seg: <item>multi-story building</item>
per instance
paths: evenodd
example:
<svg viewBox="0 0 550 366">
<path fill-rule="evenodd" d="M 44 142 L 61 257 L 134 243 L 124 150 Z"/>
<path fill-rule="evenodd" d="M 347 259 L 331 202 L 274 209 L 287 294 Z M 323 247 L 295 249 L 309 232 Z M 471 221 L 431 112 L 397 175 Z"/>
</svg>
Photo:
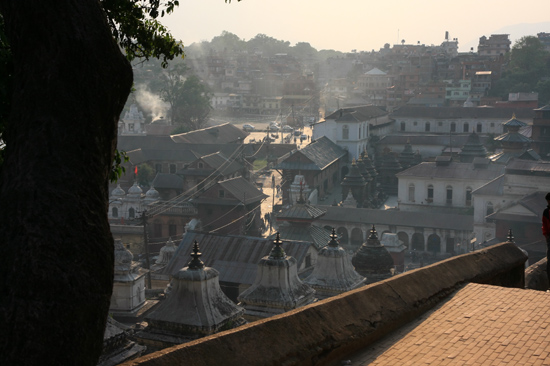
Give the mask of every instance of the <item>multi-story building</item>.
<svg viewBox="0 0 550 366">
<path fill-rule="evenodd" d="M 371 104 L 377 106 L 386 106 L 387 89 L 392 85 L 392 79 L 387 73 L 377 68 L 373 68 L 359 77 L 357 80 L 357 85 L 359 89 L 364 95 L 368 104 Z"/>
<path fill-rule="evenodd" d="M 347 171 L 348 155 L 346 151 L 333 142 L 327 136 L 323 136 L 316 138 L 312 138 L 312 142 L 303 148 L 298 150 L 293 151 L 289 154 L 277 165 L 277 169 L 282 170 L 283 181 L 281 185 L 283 197 L 283 206 L 294 200 L 290 195 L 291 185 L 297 175 L 303 175 L 305 179 L 303 183 L 317 191 L 318 199 L 322 199 L 329 194 L 340 181 Z"/>
<path fill-rule="evenodd" d="M 275 115 L 280 114 L 281 110 L 281 106 L 282 98 L 281 96 L 274 96 L 272 97 L 262 97 L 261 104 L 260 114 L 267 115 Z"/>
<path fill-rule="evenodd" d="M 467 99 L 470 95 L 471 85 L 471 80 L 461 80 L 454 82 L 450 82 L 446 87 L 446 93 L 445 97 L 447 105 L 452 106 L 462 106 Z"/>
<path fill-rule="evenodd" d="M 542 44 L 543 44 L 544 48 L 547 52 L 550 52 L 550 33 L 544 32 L 539 32 L 541 33 L 537 33 L 537 37 Z"/>
<path fill-rule="evenodd" d="M 501 122 L 508 120 L 515 113 L 516 117 L 528 123 L 535 115 L 533 109 L 529 108 L 518 108 L 513 110 L 497 108 L 479 108 L 445 107 L 436 108 L 428 107 L 423 107 L 403 106 L 393 112 L 390 116 L 395 120 L 396 130 L 400 132 L 417 133 L 443 134 L 456 133 L 468 133 L 475 132 L 479 134 L 492 134 L 499 135 L 505 132 Z"/>
<path fill-rule="evenodd" d="M 433 162 L 424 162 L 401 172 L 396 175 L 399 181 L 398 188 L 398 200 L 400 209 L 410 211 L 435 211 L 451 213 L 459 213 L 472 206 L 472 192 L 502 174 L 504 166 L 496 164 L 490 164 L 488 159 L 478 158 L 471 163 L 454 162 L 450 157 L 440 156 Z"/>
<path fill-rule="evenodd" d="M 540 155 L 543 160 L 550 160 L 550 104 L 542 107 L 535 110 L 535 116 L 533 119 L 532 129 L 532 133 L 531 138 L 533 141 L 531 145 L 534 150 Z"/>
<path fill-rule="evenodd" d="M 347 108 L 342 108 L 329 115 L 323 120 L 313 125 L 312 139 L 316 140 L 323 136 L 325 136 L 333 142 L 350 152 L 350 158 L 357 159 L 362 152 L 368 147 L 369 131 L 370 125 L 374 125 L 379 126 L 391 121 L 387 112 L 375 106 L 371 106 L 367 105 Z"/>
<path fill-rule="evenodd" d="M 533 215 L 533 213 L 528 213 L 525 207 L 517 204 L 525 197 L 536 192 L 548 192 L 550 185 L 550 162 L 514 159 L 506 167 L 504 173 L 473 191 L 474 219 L 474 233 L 478 244 L 496 237 L 503 239 L 506 235 L 504 229 L 497 235 L 495 217 L 489 217 L 496 213 L 500 213 L 498 219 L 503 220 L 511 214 Z M 513 228 L 515 235 L 518 228 L 515 224 Z M 524 232 L 521 228 L 517 233 Z M 542 235 L 538 229 L 538 234 Z"/>
<path fill-rule="evenodd" d="M 511 43 L 510 39 L 508 34 L 493 34 L 488 38 L 485 36 L 480 37 L 478 47 L 478 56 L 484 56 L 495 57 L 502 56 L 509 52 Z"/>
</svg>

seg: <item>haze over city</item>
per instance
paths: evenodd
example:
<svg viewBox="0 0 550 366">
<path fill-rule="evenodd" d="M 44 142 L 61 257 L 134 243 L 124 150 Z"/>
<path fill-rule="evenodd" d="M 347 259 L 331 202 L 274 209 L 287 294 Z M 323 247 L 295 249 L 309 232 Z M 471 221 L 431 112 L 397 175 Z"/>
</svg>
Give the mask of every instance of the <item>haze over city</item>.
<svg viewBox="0 0 550 366">
<path fill-rule="evenodd" d="M 550 28 L 547 14 L 550 10 L 550 2 L 543 0 L 529 0 L 518 3 L 513 1 L 483 2 L 468 0 L 455 3 L 451 6 L 440 2 L 425 0 L 412 2 L 398 1 L 363 1 L 359 0 L 325 1 L 302 0 L 298 2 L 289 0 L 235 1 L 227 3 L 222 0 L 204 0 L 200 1 L 182 1 L 173 14 L 162 21 L 177 39 L 181 39 L 186 46 L 195 42 L 208 41 L 226 31 L 233 33 L 246 41 L 261 33 L 280 40 L 289 41 L 292 45 L 298 42 L 308 42 L 316 49 L 332 49 L 345 52 L 379 50 L 385 43 L 396 44 L 404 40 L 409 44 L 441 44 L 448 30 L 450 39 L 459 38 L 459 51 L 466 52 L 472 47 L 476 50 L 479 36 L 500 33 L 509 33 L 512 44 L 524 35 L 534 35 L 538 32 L 547 32 Z"/>
</svg>

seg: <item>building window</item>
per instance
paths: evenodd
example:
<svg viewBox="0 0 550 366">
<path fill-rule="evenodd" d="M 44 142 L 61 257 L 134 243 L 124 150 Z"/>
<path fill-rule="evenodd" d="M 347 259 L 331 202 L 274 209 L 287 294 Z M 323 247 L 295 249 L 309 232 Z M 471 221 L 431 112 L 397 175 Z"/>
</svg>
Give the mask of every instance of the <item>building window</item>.
<svg viewBox="0 0 550 366">
<path fill-rule="evenodd" d="M 490 127 L 494 127 L 495 126 L 494 122 L 491 122 L 490 125 Z"/>
<path fill-rule="evenodd" d="M 456 132 L 456 123 L 454 122 L 452 122 L 450 126 L 450 131 L 452 132 Z"/>
<path fill-rule="evenodd" d="M 201 162 L 199 162 L 198 165 L 198 169 L 203 169 L 204 168 L 204 164 Z"/>
<path fill-rule="evenodd" d="M 223 190 L 219 190 L 219 198 L 224 198 L 225 196 L 225 191 Z"/>
<path fill-rule="evenodd" d="M 476 127 L 476 131 L 477 133 L 481 133 L 482 131 L 482 124 L 480 123 L 478 123 Z"/>
<path fill-rule="evenodd" d="M 172 237 L 173 237 L 177 235 L 177 229 L 175 224 L 173 223 L 169 223 L 168 230 L 169 228 L 169 236 Z"/>
<path fill-rule="evenodd" d="M 417 126 L 418 122 L 417 124 L 417 121 L 414 121 L 413 124 L 413 126 Z"/>
<path fill-rule="evenodd" d="M 156 237 L 162 237 L 162 223 L 159 222 L 155 222 L 153 225 L 153 236 Z"/>
<path fill-rule="evenodd" d="M 486 216 L 487 216 L 491 215 L 494 211 L 493 204 L 490 202 L 488 202 L 486 208 Z"/>
<path fill-rule="evenodd" d="M 400 129 L 401 131 L 405 131 L 406 127 L 406 126 L 405 122 L 401 122 L 400 125 Z"/>
<path fill-rule="evenodd" d="M 430 122 L 426 122 L 425 125 L 425 132 L 430 132 Z"/>
<path fill-rule="evenodd" d="M 118 209 L 117 207 L 113 207 L 112 210 L 112 217 L 117 218 L 118 218 Z"/>
<path fill-rule="evenodd" d="M 363 137 L 361 135 L 361 126 L 359 126 L 358 135 L 359 138 Z"/>
<path fill-rule="evenodd" d="M 463 132 L 469 132 L 469 125 L 468 123 L 464 123 L 463 128 Z"/>
<path fill-rule="evenodd" d="M 128 212 L 129 214 L 129 218 L 131 219 L 135 218 L 135 210 L 134 208 L 130 208 Z"/>
<path fill-rule="evenodd" d="M 467 187 L 466 190 L 466 206 L 471 206 L 472 196 L 472 189 L 469 187 Z"/>
<path fill-rule="evenodd" d="M 439 120 L 438 125 L 440 128 L 443 124 L 443 122 L 441 121 L 440 122 Z"/>
<path fill-rule="evenodd" d="M 429 203 L 433 202 L 434 190 L 434 189 L 433 185 L 428 185 L 427 192 L 427 202 Z"/>
<path fill-rule="evenodd" d="M 349 129 L 347 125 L 344 125 L 342 129 L 342 138 L 346 140 L 349 139 Z"/>
<path fill-rule="evenodd" d="M 413 183 L 409 184 L 408 200 L 411 202 L 415 202 L 415 187 Z"/>
<path fill-rule="evenodd" d="M 453 194 L 453 190 L 452 186 L 447 186 L 446 191 L 446 204 L 448 205 L 452 205 Z"/>
<path fill-rule="evenodd" d="M 176 164 L 170 164 L 170 174 L 175 174 L 176 172 Z"/>
<path fill-rule="evenodd" d="M 155 164 L 155 169 L 156 173 L 162 173 L 162 164 Z"/>
</svg>

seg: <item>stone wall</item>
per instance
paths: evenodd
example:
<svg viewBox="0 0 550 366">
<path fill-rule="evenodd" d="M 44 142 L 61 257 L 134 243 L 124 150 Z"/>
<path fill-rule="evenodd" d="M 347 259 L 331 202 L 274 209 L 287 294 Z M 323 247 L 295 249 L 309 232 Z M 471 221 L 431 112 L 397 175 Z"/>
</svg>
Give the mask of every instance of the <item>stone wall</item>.
<svg viewBox="0 0 550 366">
<path fill-rule="evenodd" d="M 546 291 L 550 287 L 546 271 L 547 260 L 548 259 L 544 258 L 529 267 L 525 270 L 525 278 L 526 288 L 536 290 Z"/>
<path fill-rule="evenodd" d="M 474 282 L 501 286 L 523 288 L 525 283 L 524 264 L 527 258 L 513 243 L 503 243 L 489 248 L 459 256 L 345 293 L 284 314 L 252 323 L 233 330 L 224 332 L 154 353 L 124 364 L 140 366 L 213 365 L 235 366 L 250 365 L 339 365 L 341 360 L 353 352 L 363 348 L 419 316 L 467 282 Z"/>
</svg>

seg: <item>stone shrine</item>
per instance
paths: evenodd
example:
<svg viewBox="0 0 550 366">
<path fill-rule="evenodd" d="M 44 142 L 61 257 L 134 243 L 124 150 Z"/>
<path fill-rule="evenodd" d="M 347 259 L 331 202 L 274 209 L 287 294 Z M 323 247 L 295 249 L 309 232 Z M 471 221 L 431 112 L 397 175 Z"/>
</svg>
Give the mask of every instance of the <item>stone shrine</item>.
<svg viewBox="0 0 550 366">
<path fill-rule="evenodd" d="M 385 247 L 380 242 L 374 225 L 373 225 L 369 236 L 366 240 L 352 257 L 352 263 L 359 274 L 366 277 L 369 284 L 383 280 L 392 276 L 394 267 L 393 259 L 391 255 Z"/>
<path fill-rule="evenodd" d="M 219 285 L 219 272 L 213 268 L 205 267 L 203 262 L 199 259 L 201 255 L 198 244 L 195 240 L 191 262 L 174 275 L 167 291 L 166 297 L 146 318 L 148 326 L 136 336 L 140 343 L 146 344 L 148 348 L 159 349 L 178 344 L 242 325 L 246 322 L 242 317 L 244 310 L 232 302 L 222 291 Z"/>
<path fill-rule="evenodd" d="M 313 287 L 319 300 L 334 296 L 359 287 L 365 284 L 366 279 L 358 274 L 355 270 L 346 251 L 340 246 L 337 240 L 337 235 L 333 227 L 330 242 L 319 251 L 317 261 L 311 275 L 303 281 Z"/>
<path fill-rule="evenodd" d="M 245 319 L 252 321 L 273 316 L 294 309 L 307 305 L 316 301 L 314 289 L 300 280 L 298 276 L 296 259 L 287 255 L 281 246 L 282 243 L 278 232 L 271 253 L 267 256 L 263 257 L 258 265 L 257 275 L 254 283 L 238 297 L 241 306 L 245 308 Z"/>
<path fill-rule="evenodd" d="M 145 304 L 145 277 L 147 270 L 142 268 L 138 262 L 134 262 L 132 253 L 124 247 L 120 239 L 115 239 L 115 249 L 114 254 L 115 258 L 114 269 L 114 278 L 113 291 L 109 311 L 115 316 L 130 316 L 137 313 Z"/>
</svg>

